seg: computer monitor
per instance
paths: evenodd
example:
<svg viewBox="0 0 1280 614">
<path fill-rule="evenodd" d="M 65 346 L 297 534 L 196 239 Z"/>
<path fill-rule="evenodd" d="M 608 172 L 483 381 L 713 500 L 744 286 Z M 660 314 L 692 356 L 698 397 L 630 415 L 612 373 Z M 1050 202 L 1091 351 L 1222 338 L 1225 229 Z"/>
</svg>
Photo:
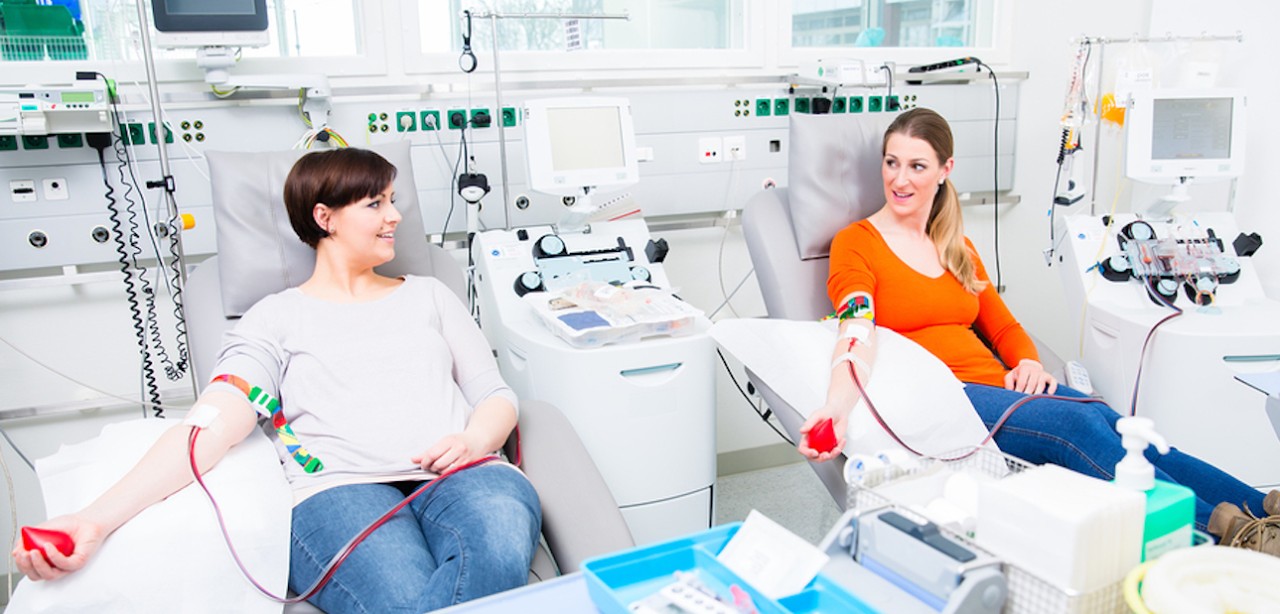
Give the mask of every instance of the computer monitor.
<svg viewBox="0 0 1280 614">
<path fill-rule="evenodd" d="M 523 119 L 530 186 L 535 191 L 553 195 L 576 197 L 580 201 L 576 209 L 590 208 L 590 195 L 596 191 L 606 192 L 638 182 L 638 174 L 633 121 L 629 101 L 623 98 L 581 97 L 532 100 L 526 102 Z"/>
<path fill-rule="evenodd" d="M 1195 180 L 1237 177 L 1242 174 L 1244 166 L 1244 131 L 1246 98 L 1243 91 L 1234 89 L 1166 89 L 1135 93 L 1132 107 L 1127 114 L 1126 173 L 1129 178 L 1148 183 L 1179 185 Z"/>
<path fill-rule="evenodd" d="M 269 44 L 268 29 L 268 14 L 266 0 L 151 0 L 153 17 L 157 33 L 155 45 L 165 48 L 204 47 L 261 47 Z"/>
</svg>

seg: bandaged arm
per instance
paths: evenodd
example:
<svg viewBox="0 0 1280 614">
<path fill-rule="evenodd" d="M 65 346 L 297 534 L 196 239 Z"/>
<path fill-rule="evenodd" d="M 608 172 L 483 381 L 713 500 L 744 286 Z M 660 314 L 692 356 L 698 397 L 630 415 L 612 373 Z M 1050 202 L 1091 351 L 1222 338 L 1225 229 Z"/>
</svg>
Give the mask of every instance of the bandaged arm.
<svg viewBox="0 0 1280 614">
<path fill-rule="evenodd" d="M 192 427 L 184 422 L 167 429 L 138 463 L 112 487 L 80 513 L 81 518 L 100 524 L 106 536 L 143 510 L 182 489 L 194 480 L 188 461 L 188 438 Z M 202 474 L 212 468 L 232 446 L 244 440 L 255 427 L 259 416 L 252 408 L 243 394 L 223 388 L 205 391 L 193 406 L 209 417 L 199 436 L 196 447 L 196 460 Z"/>
<path fill-rule="evenodd" d="M 839 329 L 840 333 L 833 348 L 828 391 L 825 405 L 830 408 L 842 411 L 846 417 L 861 395 L 849 374 L 849 366 L 852 365 L 864 387 L 868 384 L 875 357 L 875 326 L 872 320 L 860 318 L 849 318 L 840 322 Z M 850 340 L 854 342 L 852 350 L 849 346 Z"/>
<path fill-rule="evenodd" d="M 34 581 L 57 579 L 82 568 L 110 534 L 147 507 L 166 498 L 193 481 L 188 458 L 188 438 L 191 426 L 177 423 L 163 434 L 134 467 L 101 496 L 78 513 L 51 519 L 41 524 L 40 528 L 61 531 L 71 536 L 76 548 L 68 558 L 55 550 L 46 553 L 48 561 L 39 553 L 15 548 L 13 556 L 20 571 Z M 257 415 L 242 394 L 211 389 L 199 397 L 196 407 L 204 417 L 205 426 L 196 446 L 197 465 L 203 473 L 213 467 L 233 445 L 245 439 L 257 422 Z"/>
</svg>

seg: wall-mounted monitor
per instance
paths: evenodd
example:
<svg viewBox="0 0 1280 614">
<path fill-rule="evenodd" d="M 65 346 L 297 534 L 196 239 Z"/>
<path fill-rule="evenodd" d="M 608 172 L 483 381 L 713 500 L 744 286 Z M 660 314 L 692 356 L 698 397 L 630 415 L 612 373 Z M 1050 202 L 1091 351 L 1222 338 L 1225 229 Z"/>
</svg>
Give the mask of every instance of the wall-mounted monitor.
<svg viewBox="0 0 1280 614">
<path fill-rule="evenodd" d="M 535 191 L 553 195 L 582 197 L 596 191 L 605 192 L 637 183 L 638 175 L 634 128 L 629 101 L 623 98 L 573 97 L 566 98 L 531 100 L 526 103 L 523 117 L 530 186 Z"/>
<path fill-rule="evenodd" d="M 1135 93 L 1132 107 L 1126 115 L 1127 134 L 1126 176 L 1138 181 L 1162 184 L 1175 184 L 1193 180 L 1237 177 L 1243 173 L 1246 98 L 1243 91 L 1235 89 L 1166 89 Z"/>
<path fill-rule="evenodd" d="M 226 47 L 260 47 L 270 44 L 268 33 L 268 14 L 266 0 L 151 0 L 153 18 L 157 32 L 155 43 L 158 47 L 169 48 L 221 46 Z"/>
</svg>

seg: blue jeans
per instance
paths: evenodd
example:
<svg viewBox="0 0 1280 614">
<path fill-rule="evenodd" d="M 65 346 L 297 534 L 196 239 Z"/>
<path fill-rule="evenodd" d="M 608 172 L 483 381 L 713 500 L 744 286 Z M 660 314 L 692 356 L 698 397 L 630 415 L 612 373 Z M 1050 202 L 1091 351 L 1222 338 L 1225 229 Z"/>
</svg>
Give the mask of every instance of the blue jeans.
<svg viewBox="0 0 1280 614">
<path fill-rule="evenodd" d="M 993 438 L 1002 451 L 1034 464 L 1056 464 L 1087 475 L 1107 480 L 1114 479 L 1114 468 L 1126 453 L 1115 427 L 1120 415 L 1105 404 L 1042 399 L 1029 402 L 1014 412 Z M 1188 487 L 1196 494 L 1196 526 L 1203 531 L 1214 506 L 1222 501 L 1247 506 L 1256 513 L 1262 513 L 1262 493 L 1208 463 L 1172 448 L 1168 454 L 1161 455 L 1151 445 L 1144 454 L 1155 468 L 1156 478 Z M 1009 406 L 1026 395 L 1001 388 L 978 384 L 965 383 L 966 394 L 989 430 Z M 1059 386 L 1055 395 L 1085 398 L 1084 394 L 1064 386 Z"/>
<path fill-rule="evenodd" d="M 355 549 L 311 603 L 331 614 L 347 612 L 426 612 L 527 584 L 529 567 L 540 534 L 541 510 L 537 494 L 526 478 L 511 467 L 488 463 L 460 471 L 435 484 L 386 522 Z M 405 498 L 395 484 L 359 484 L 330 488 L 307 499 L 293 509 L 289 585 L 295 593 L 302 593 L 314 583 L 332 557 L 362 529 Z"/>
</svg>

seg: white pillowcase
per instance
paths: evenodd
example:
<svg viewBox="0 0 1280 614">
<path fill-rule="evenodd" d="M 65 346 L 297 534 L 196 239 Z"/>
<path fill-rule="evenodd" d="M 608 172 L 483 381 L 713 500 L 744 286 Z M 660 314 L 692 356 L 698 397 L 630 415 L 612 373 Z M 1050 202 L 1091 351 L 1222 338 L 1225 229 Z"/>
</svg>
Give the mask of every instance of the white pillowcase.
<svg viewBox="0 0 1280 614">
<path fill-rule="evenodd" d="M 233 562 L 209 502 L 197 484 L 193 484 L 143 511 L 111 535 L 83 569 L 54 582 L 21 581 L 6 612 L 216 612 L 279 613 L 283 606 L 258 595 Z M 218 501 L 241 560 L 260 583 L 278 596 L 286 594 L 292 497 L 273 444 L 261 430 L 254 430 L 246 440 L 236 446 L 203 478 Z M 99 437 L 83 443 L 63 447 L 56 453 L 35 463 L 50 517 L 78 511 L 108 489 L 135 464 L 165 430 L 178 424 L 175 420 L 145 419 L 107 425 Z"/>
<path fill-rule="evenodd" d="M 870 382 L 864 382 L 868 395 L 888 425 L 904 442 L 923 454 L 938 455 L 979 445 L 988 432 L 965 394 L 964 386 L 940 360 L 916 343 L 882 326 L 876 329 L 876 353 Z M 824 404 L 831 373 L 831 358 L 836 341 L 837 323 L 767 319 L 737 319 L 720 321 L 711 328 L 711 337 L 749 369 L 804 418 Z M 900 448 L 871 415 L 864 399 L 860 399 L 849 417 L 845 454 L 873 454 L 883 450 Z"/>
</svg>

